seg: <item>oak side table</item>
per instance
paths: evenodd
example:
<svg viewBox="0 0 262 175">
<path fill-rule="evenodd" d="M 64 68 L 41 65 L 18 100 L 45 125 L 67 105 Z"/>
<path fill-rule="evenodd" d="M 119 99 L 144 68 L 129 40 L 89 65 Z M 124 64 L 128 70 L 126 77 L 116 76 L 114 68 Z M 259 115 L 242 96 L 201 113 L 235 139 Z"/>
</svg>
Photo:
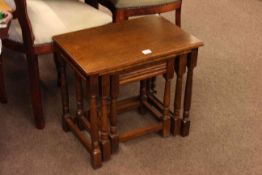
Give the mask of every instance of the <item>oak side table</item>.
<svg viewBox="0 0 262 175">
<path fill-rule="evenodd" d="M 112 152 L 117 152 L 119 141 L 125 141 L 152 132 L 160 131 L 164 137 L 169 135 L 171 122 L 175 133 L 188 133 L 189 127 L 189 112 L 191 100 L 192 82 L 192 73 L 197 56 L 197 49 L 204 44 L 199 40 L 163 18 L 154 16 L 155 17 L 146 17 L 103 26 L 90 29 L 73 32 L 53 37 L 55 52 L 60 61 L 62 102 L 63 109 L 62 122 L 64 130 L 71 130 L 85 147 L 91 156 L 91 163 L 94 169 L 102 166 L 102 160 L 109 160 Z M 119 134 L 117 130 L 117 115 L 124 111 L 129 110 L 134 108 L 139 108 L 141 112 L 145 109 L 149 110 L 159 121 L 157 124 L 138 129 L 125 133 Z M 75 83 L 76 91 L 76 104 L 77 108 L 76 115 L 72 115 L 69 110 L 69 99 L 65 68 L 65 65 L 69 65 L 74 71 L 76 79 Z M 146 79 L 161 75 L 165 77 L 164 95 L 163 100 L 159 100 L 155 95 L 146 91 Z M 141 83 L 139 96 L 117 101 L 120 86 L 127 83 L 140 81 Z M 188 71 L 185 95 L 185 114 L 183 119 L 179 119 L 180 115 L 182 94 L 182 77 L 186 70 L 188 66 Z M 177 75 L 175 103 L 174 107 L 175 115 L 170 110 L 170 101 L 171 81 L 175 71 Z M 88 109 L 84 110 L 82 84 L 84 79 L 86 86 L 85 90 L 88 96 Z M 83 129 L 87 131 L 90 135 L 90 139 L 80 130 Z"/>
</svg>

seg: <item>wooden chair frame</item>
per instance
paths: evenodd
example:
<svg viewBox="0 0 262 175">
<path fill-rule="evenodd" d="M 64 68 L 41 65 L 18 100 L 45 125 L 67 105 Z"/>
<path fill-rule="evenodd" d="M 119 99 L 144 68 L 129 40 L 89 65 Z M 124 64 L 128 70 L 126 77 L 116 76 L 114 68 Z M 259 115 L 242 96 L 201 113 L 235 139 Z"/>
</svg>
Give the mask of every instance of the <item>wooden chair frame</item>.
<svg viewBox="0 0 262 175">
<path fill-rule="evenodd" d="M 23 43 L 19 43 L 15 41 L 6 38 L 3 42 L 4 46 L 10 49 L 20 52 L 25 53 L 27 58 L 29 78 L 30 82 L 31 99 L 32 101 L 33 112 L 35 120 L 35 124 L 38 129 L 43 129 L 45 126 L 45 120 L 43 114 L 43 109 L 41 96 L 39 72 L 38 57 L 40 55 L 46 54 L 53 53 L 53 43 L 46 44 L 40 45 L 34 45 L 34 34 L 32 30 L 31 23 L 28 15 L 27 8 L 27 4 L 26 0 L 15 0 L 16 9 L 14 12 L 14 18 L 17 18 L 21 26 L 23 39 Z M 98 4 L 97 0 L 85 0 L 85 2 L 97 8 Z M 58 62 L 54 54 L 54 58 L 58 72 L 58 76 L 60 76 Z"/>
<path fill-rule="evenodd" d="M 108 8 L 109 8 L 113 15 L 113 22 L 119 22 L 125 20 L 132 16 L 136 16 L 152 14 L 158 14 L 174 10 L 176 11 L 176 25 L 181 26 L 181 14 L 182 0 L 181 0 L 174 2 L 160 5 L 148 6 L 142 7 L 122 8 L 116 8 L 113 3 L 109 0 L 100 0 L 100 3 Z"/>
<path fill-rule="evenodd" d="M 1 28 L 0 31 L 0 39 L 6 38 L 8 35 L 8 30 L 10 25 L 10 21 L 12 17 L 12 10 L 5 1 L 0 1 L 0 9 L 7 12 L 6 14 L 8 17 L 7 27 L 5 28 Z M 3 67 L 2 54 L 2 50 L 1 50 L 0 51 L 0 102 L 3 103 L 7 103 L 7 99 L 6 92 L 5 88 Z M 3 48 L 1 46 L 0 50 L 1 49 Z"/>
</svg>

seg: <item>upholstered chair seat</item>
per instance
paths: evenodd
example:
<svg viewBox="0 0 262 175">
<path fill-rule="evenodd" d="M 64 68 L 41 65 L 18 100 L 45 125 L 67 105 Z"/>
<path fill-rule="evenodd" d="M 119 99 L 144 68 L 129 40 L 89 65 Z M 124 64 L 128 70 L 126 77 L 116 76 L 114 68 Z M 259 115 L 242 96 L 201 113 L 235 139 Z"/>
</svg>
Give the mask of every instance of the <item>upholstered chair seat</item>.
<svg viewBox="0 0 262 175">
<path fill-rule="evenodd" d="M 134 7 L 139 8 L 137 7 L 153 6 L 164 4 L 165 4 L 169 3 L 174 2 L 179 0 L 110 0 L 115 6 L 117 8 L 130 8 Z"/>
<path fill-rule="evenodd" d="M 52 36 L 65 33 L 83 29 L 90 28 L 103 25 L 111 22 L 112 20 L 110 16 L 92 7 L 87 5 L 83 5 L 83 3 L 76 0 L 27 0 L 27 8 L 28 14 L 31 24 L 35 39 L 34 42 L 35 45 L 50 43 L 52 42 Z M 9 38 L 14 41 L 23 42 L 22 33 L 21 28 L 17 19 L 12 21 L 9 32 Z"/>
<path fill-rule="evenodd" d="M 27 59 L 28 74 L 30 82 L 30 89 L 33 111 L 36 127 L 42 130 L 45 126 L 45 122 L 43 110 L 42 99 L 40 84 L 40 76 L 39 71 L 38 56 L 53 53 L 52 37 L 61 34 L 76 31 L 78 30 L 91 28 L 111 23 L 112 19 L 111 16 L 95 8 L 99 5 L 95 0 L 20 0 L 4 0 L 12 7 L 15 18 L 12 20 L 9 32 L 9 37 L 3 40 L 3 44 L 8 48 L 25 54 Z M 58 85 L 60 85 L 60 69 L 59 60 L 56 54 L 54 54 L 54 59 L 57 69 Z"/>
</svg>

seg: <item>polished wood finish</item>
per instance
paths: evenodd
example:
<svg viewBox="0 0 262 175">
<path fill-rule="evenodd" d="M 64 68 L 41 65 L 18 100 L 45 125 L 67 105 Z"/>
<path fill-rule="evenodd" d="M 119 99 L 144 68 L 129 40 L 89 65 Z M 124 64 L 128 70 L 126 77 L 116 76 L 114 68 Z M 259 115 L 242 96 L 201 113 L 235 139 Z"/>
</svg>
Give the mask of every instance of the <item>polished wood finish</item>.
<svg viewBox="0 0 262 175">
<path fill-rule="evenodd" d="M 91 161 L 93 167 L 96 168 L 100 167 L 102 163 L 102 155 L 101 150 L 99 146 L 99 134 L 98 127 L 97 122 L 98 124 L 97 115 L 97 104 L 98 86 L 98 76 L 96 75 L 92 75 L 94 76 L 90 76 L 90 82 L 91 86 L 89 86 L 88 90 L 90 91 L 86 92 L 90 94 L 89 96 L 90 116 L 91 136 L 92 144 L 92 152 L 90 152 L 92 160 Z"/>
<path fill-rule="evenodd" d="M 118 86 L 119 80 L 119 76 L 117 75 L 112 75 L 111 78 L 110 95 L 111 99 L 110 114 L 110 135 L 111 143 L 112 153 L 114 153 L 118 151 L 119 145 L 119 135 L 117 131 L 117 100 L 119 93 L 119 84 Z"/>
<path fill-rule="evenodd" d="M 116 1 L 110 0 L 99 0 L 100 3 L 108 8 L 112 13 L 113 18 L 113 22 L 117 23 L 126 20 L 128 20 L 129 17 L 153 14 L 158 14 L 166 12 L 175 10 L 175 22 L 177 26 L 181 26 L 181 18 L 182 0 L 180 0 L 173 2 L 163 4 L 159 5 L 143 6 L 141 5 L 136 7 L 124 8 L 117 8 L 114 3 Z M 145 82 L 147 82 L 147 90 L 146 88 L 147 93 L 156 93 L 155 86 L 156 88 L 156 77 L 153 77 Z M 141 81 L 140 85 L 144 84 Z"/>
<path fill-rule="evenodd" d="M 184 136 L 188 136 L 189 134 L 190 123 L 189 116 L 191 105 L 192 92 L 193 76 L 193 71 L 196 66 L 197 62 L 198 49 L 196 48 L 188 55 L 187 70 L 187 76 L 185 92 L 184 99 L 184 107 L 182 124 L 181 129 L 181 135 Z"/>
<path fill-rule="evenodd" d="M 169 113 L 171 90 L 171 79 L 173 78 L 174 72 L 174 59 L 167 61 L 167 71 L 164 76 L 166 81 L 165 82 L 165 86 L 163 102 L 163 108 L 164 106 L 163 113 L 163 136 L 165 137 L 169 136 L 170 130 L 170 117 Z"/>
<path fill-rule="evenodd" d="M 174 74 L 174 57 L 170 57 L 162 57 L 157 61 L 153 61 L 149 60 L 141 65 L 138 64 L 128 68 L 125 70 L 115 72 L 113 76 L 112 74 L 111 87 L 111 134 L 116 136 L 117 140 L 112 140 L 112 147 L 113 153 L 117 151 L 119 143 L 119 141 L 125 141 L 139 137 L 149 133 L 158 131 L 162 131 L 163 138 L 169 136 L 170 130 L 170 115 L 169 110 L 170 100 L 171 80 Z M 150 106 L 146 105 L 147 98 L 146 89 L 146 79 L 150 78 L 158 75 L 164 75 L 165 79 L 165 87 L 163 100 L 163 104 L 164 108 L 160 114 L 159 118 L 160 124 L 153 124 L 145 127 L 134 129 L 130 131 L 124 133 L 118 134 L 117 129 L 117 115 L 116 108 L 117 110 L 116 104 L 117 98 L 119 94 L 119 86 L 125 84 L 136 81 L 141 81 L 140 96 L 138 100 L 140 101 L 139 111 L 143 114 L 148 107 L 151 112 L 153 111 Z M 165 65 L 160 67 L 163 69 L 154 69 L 159 65 Z"/>
<path fill-rule="evenodd" d="M 178 54 L 188 53 L 191 49 L 199 47 L 203 45 L 201 41 L 177 27 L 162 17 L 153 16 L 126 21 L 122 23 L 111 24 L 100 27 L 69 33 L 65 35 L 60 35 L 53 37 L 54 40 L 73 65 L 84 75 L 91 75 L 99 73 L 101 75 L 113 73 L 119 71 L 126 70 L 134 65 L 138 66 L 149 60 L 152 62 L 157 61 L 162 57 L 175 56 Z M 146 49 L 150 49 L 152 53 L 148 55 L 145 55 L 141 52 Z M 89 52 L 82 52 L 89 49 Z M 78 42 L 80 41 L 86 41 L 84 42 Z"/>
<path fill-rule="evenodd" d="M 102 83 L 101 87 L 102 91 L 101 98 L 101 144 L 103 156 L 103 160 L 108 160 L 110 159 L 111 151 L 111 147 L 109 139 L 109 123 L 108 118 L 109 116 L 107 111 L 108 109 L 107 104 L 110 91 L 110 79 L 109 75 L 105 75 L 103 76 L 102 77 Z"/>
<path fill-rule="evenodd" d="M 62 116 L 62 124 L 64 131 L 69 131 L 70 129 L 73 133 L 79 140 L 90 154 L 91 158 L 91 164 L 94 169 L 98 168 L 102 166 L 102 158 L 107 161 L 110 157 L 110 146 L 108 136 L 104 132 L 110 133 L 103 128 L 107 128 L 103 122 L 102 125 L 102 129 L 101 140 L 100 138 L 99 131 L 97 107 L 98 87 L 99 87 L 98 78 L 99 76 L 95 75 L 88 77 L 88 82 L 86 78 L 85 80 L 87 86 L 86 90 L 89 98 L 88 99 L 89 108 L 88 113 L 88 117 L 84 111 L 83 92 L 83 88 L 82 82 L 83 76 L 78 74 L 78 72 L 75 72 L 75 81 L 76 103 L 77 108 L 75 116 L 71 116 L 69 110 L 69 102 L 68 87 L 66 75 L 66 71 L 65 67 L 66 63 L 65 60 L 58 47 L 55 47 L 55 51 L 59 62 L 59 69 L 61 73 L 61 92 L 63 113 Z M 90 134 L 91 139 L 88 139 L 82 131 L 80 131 L 86 129 Z M 107 117 L 106 112 L 102 107 L 103 113 L 102 119 L 106 121 Z M 103 153 L 103 156 L 100 147 L 100 143 L 102 147 Z M 103 118 L 106 117 L 106 119 Z"/>
<path fill-rule="evenodd" d="M 19 52 L 25 53 L 27 58 L 28 67 L 28 71 L 30 83 L 30 88 L 33 111 L 35 122 L 36 127 L 39 129 L 43 129 L 45 126 L 45 121 L 43 113 L 42 99 L 41 95 L 40 82 L 39 72 L 38 57 L 40 55 L 46 54 L 53 53 L 53 43 L 49 43 L 45 44 L 37 45 L 34 44 L 34 34 L 31 25 L 27 10 L 27 0 L 14 0 L 16 5 L 16 9 L 14 12 L 15 16 L 18 20 L 22 30 L 23 43 L 19 43 L 15 41 L 8 39 L 8 38 L 3 41 L 3 43 L 7 48 L 12 49 Z M 97 0 L 86 0 L 86 2 L 97 7 Z M 60 74 L 58 70 L 58 79 L 60 78 Z M 58 61 L 55 60 L 55 63 L 58 64 Z M 58 82 L 59 86 L 62 83 Z M 55 66 L 58 68 L 58 65 Z"/>
<path fill-rule="evenodd" d="M 94 164 L 99 164 L 100 158 L 107 161 L 110 157 L 110 147 L 112 153 L 117 152 L 119 148 L 119 142 L 135 138 L 153 132 L 161 132 L 163 137 L 167 137 L 170 133 L 171 117 L 170 107 L 171 83 L 175 70 L 179 76 L 177 93 L 181 93 L 182 74 L 186 68 L 187 55 L 195 55 L 190 53 L 204 44 L 201 41 L 177 27 L 163 18 L 154 16 L 136 19 L 121 23 L 111 24 L 105 26 L 74 32 L 53 37 L 56 54 L 71 67 L 72 67 L 77 77 L 76 85 L 77 103 L 77 117 L 81 116 L 80 120 L 76 120 L 72 117 L 64 116 L 66 125 L 76 134 L 80 141 L 88 147 L 83 137 L 76 121 L 80 121 L 81 125 L 90 133 L 91 137 L 90 144 L 92 145 L 90 149 L 86 149 L 91 153 L 93 167 L 98 168 Z M 117 118 L 120 113 L 134 108 L 140 108 L 140 112 L 144 113 L 146 109 L 157 118 L 158 123 L 129 131 L 125 133 L 119 133 Z M 146 94 L 147 83 L 145 80 L 159 75 L 164 77 L 165 83 L 163 100 L 158 100 L 152 93 Z M 126 100 L 118 101 L 119 92 L 120 86 L 137 81 L 141 81 L 140 95 Z M 68 106 L 68 95 L 65 77 L 65 73 L 63 61 L 61 61 L 61 77 L 63 108 L 63 113 L 68 114 L 69 110 Z M 86 81 L 90 108 L 88 112 L 83 112 L 82 107 L 82 96 L 80 79 Z M 190 98 L 187 98 L 185 105 L 187 110 L 190 111 Z M 141 52 L 146 49 L 150 49 L 152 53 L 146 55 Z M 185 93 L 189 93 L 191 84 L 188 81 L 188 89 Z M 181 100 L 181 94 L 177 94 L 176 100 Z M 101 105 L 98 105 L 97 97 L 101 99 Z M 177 102 L 176 109 L 179 109 L 179 102 Z M 189 117 L 185 115 L 185 122 Z M 187 64 L 191 69 L 191 64 Z M 115 42 L 111 42 L 113 38 Z"/>
<path fill-rule="evenodd" d="M 175 67 L 175 71 L 177 76 L 175 92 L 174 107 L 174 115 L 172 119 L 172 127 L 171 131 L 174 136 L 180 134 L 181 125 L 180 114 L 181 107 L 182 91 L 182 86 L 183 76 L 186 70 L 187 57 L 186 53 L 185 55 L 181 55 L 176 61 Z"/>
<path fill-rule="evenodd" d="M 171 133 L 175 136 L 179 134 L 184 137 L 189 135 L 190 123 L 189 115 L 191 106 L 192 91 L 193 79 L 193 71 L 196 66 L 197 62 L 198 48 L 194 49 L 190 52 L 186 54 L 181 55 L 180 58 L 176 59 L 175 70 L 177 77 L 175 93 L 174 106 L 174 113 L 170 111 L 169 111 L 172 117 L 171 121 Z M 164 108 L 164 104 L 155 96 L 152 93 L 148 95 L 149 103 L 151 104 L 146 104 L 147 106 L 152 105 L 158 109 L 161 110 L 165 109 Z M 181 114 L 182 92 L 182 86 L 183 76 L 186 71 L 187 70 L 186 86 L 185 89 L 184 97 L 183 116 L 181 120 Z M 153 114 L 159 118 L 159 114 L 155 111 L 151 111 Z"/>
<path fill-rule="evenodd" d="M 122 134 L 120 134 L 119 138 L 120 142 L 125 142 L 131 139 L 136 139 L 134 138 L 140 137 L 153 132 L 157 132 L 162 130 L 163 124 L 161 123 L 157 124 L 154 124 L 146 127 L 135 129 L 131 131 L 126 132 Z"/>
</svg>

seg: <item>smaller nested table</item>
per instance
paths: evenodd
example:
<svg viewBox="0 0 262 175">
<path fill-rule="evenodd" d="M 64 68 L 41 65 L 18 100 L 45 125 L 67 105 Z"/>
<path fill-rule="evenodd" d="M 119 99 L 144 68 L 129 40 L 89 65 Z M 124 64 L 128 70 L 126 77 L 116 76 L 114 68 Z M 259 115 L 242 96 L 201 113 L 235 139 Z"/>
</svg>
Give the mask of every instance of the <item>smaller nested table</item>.
<svg viewBox="0 0 262 175">
<path fill-rule="evenodd" d="M 69 33 L 53 37 L 55 52 L 60 61 L 61 67 L 61 85 L 63 108 L 63 112 L 62 121 L 64 130 L 71 130 L 82 143 L 91 155 L 91 162 L 93 167 L 98 169 L 102 164 L 101 160 L 108 160 L 112 152 L 116 152 L 120 141 L 125 141 L 152 132 L 160 131 L 164 137 L 168 136 L 170 132 L 171 122 L 174 135 L 181 132 L 187 135 L 189 128 L 189 112 L 191 99 L 192 83 L 192 72 L 196 62 L 198 48 L 204 44 L 201 41 L 183 31 L 178 27 L 161 17 L 146 17 L 115 24 L 110 24 L 105 26 Z M 135 108 L 139 108 L 142 113 L 145 108 L 158 118 L 159 123 L 119 134 L 117 130 L 117 115 L 123 111 Z M 76 101 L 77 110 L 76 115 L 71 115 L 69 111 L 69 101 L 68 90 L 65 71 L 65 63 L 71 66 L 75 73 Z M 155 95 L 148 91 L 146 87 L 146 80 L 159 75 L 165 77 L 164 94 L 163 100 L 159 100 Z M 120 85 L 131 83 L 131 82 L 141 81 L 140 92 L 139 96 L 119 101 L 117 101 Z M 185 114 L 183 119 L 179 119 L 182 94 L 182 76 L 188 66 L 188 73 L 185 100 Z M 170 110 L 170 102 L 171 80 L 174 75 L 175 71 L 177 75 L 175 106 L 175 115 Z M 88 97 L 88 109 L 84 111 L 83 98 L 82 80 L 85 80 Z M 86 129 L 90 134 L 90 140 L 80 129 Z"/>
</svg>

